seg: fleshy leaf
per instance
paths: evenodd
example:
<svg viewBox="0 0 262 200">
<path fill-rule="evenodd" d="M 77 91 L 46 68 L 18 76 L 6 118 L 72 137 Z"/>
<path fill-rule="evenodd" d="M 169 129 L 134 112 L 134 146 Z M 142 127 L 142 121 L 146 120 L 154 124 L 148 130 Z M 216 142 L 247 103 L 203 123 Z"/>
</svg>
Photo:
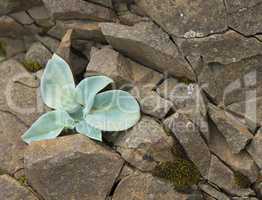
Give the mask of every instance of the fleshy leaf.
<svg viewBox="0 0 262 200">
<path fill-rule="evenodd" d="M 134 97 L 127 92 L 119 90 L 113 90 L 107 91 L 96 95 L 93 107 L 89 113 L 84 113 L 84 117 L 87 123 L 93 127 L 105 131 L 121 131 L 130 128 L 138 122 L 140 118 L 140 109 L 139 105 Z"/>
<path fill-rule="evenodd" d="M 80 104 L 85 106 L 85 112 L 88 113 L 92 107 L 93 105 L 96 94 L 103 89 L 108 85 L 113 82 L 113 80 L 105 76 L 94 76 L 85 79 L 82 81 L 80 83 L 77 87 L 77 100 Z"/>
<path fill-rule="evenodd" d="M 73 129 L 75 124 L 74 125 L 74 121 L 65 111 L 55 110 L 57 111 L 52 111 L 45 114 L 40 117 L 22 137 L 23 141 L 24 141 L 29 144 L 30 143 L 34 141 L 38 141 L 42 140 L 53 139 L 57 137 L 62 131 L 64 128 L 68 128 Z"/>
<path fill-rule="evenodd" d="M 71 70 L 68 64 L 61 58 L 58 55 L 54 54 L 52 58 L 48 62 L 41 80 L 41 95 L 43 100 L 45 104 L 51 108 L 56 109 L 62 109 L 67 111 L 72 112 L 78 109 L 79 105 L 75 99 L 76 92 L 74 80 Z"/>
<path fill-rule="evenodd" d="M 102 133 L 101 131 L 97 129 L 92 127 L 83 120 L 84 121 L 79 122 L 76 126 L 76 129 L 78 133 L 83 134 L 87 136 L 92 139 L 97 140 L 102 142 Z"/>
</svg>

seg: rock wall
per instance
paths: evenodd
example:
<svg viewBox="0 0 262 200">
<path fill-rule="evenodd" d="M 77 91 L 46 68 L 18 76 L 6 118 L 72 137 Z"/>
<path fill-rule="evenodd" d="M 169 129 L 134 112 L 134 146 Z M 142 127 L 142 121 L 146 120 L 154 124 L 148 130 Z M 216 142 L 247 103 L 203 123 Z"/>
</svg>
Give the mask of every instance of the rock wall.
<svg viewBox="0 0 262 200">
<path fill-rule="evenodd" d="M 72 200 L 170 200 L 179 199 L 230 200 L 257 200 L 262 198 L 262 36 L 262 0 L 80 0 L 0 0 L 0 190 L 0 200 Z M 54 52 L 69 62 L 77 82 L 90 75 L 101 74 L 114 78 L 116 88 L 129 91 L 135 96 L 140 104 L 143 115 L 138 124 L 131 129 L 121 133 L 104 133 L 104 143 L 97 143 L 83 136 L 64 133 L 63 137 L 53 140 L 33 143 L 30 147 L 23 143 L 20 137 L 42 113 L 48 109 L 43 105 L 39 93 L 39 85 L 43 69 Z"/>
</svg>

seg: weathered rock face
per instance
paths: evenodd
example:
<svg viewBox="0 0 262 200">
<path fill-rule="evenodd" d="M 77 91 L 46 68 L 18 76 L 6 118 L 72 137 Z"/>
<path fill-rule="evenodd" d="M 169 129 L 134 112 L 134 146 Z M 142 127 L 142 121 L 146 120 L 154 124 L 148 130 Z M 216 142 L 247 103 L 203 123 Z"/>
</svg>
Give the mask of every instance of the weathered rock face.
<svg viewBox="0 0 262 200">
<path fill-rule="evenodd" d="M 41 0 L 1 0 L 0 3 L 0 16 L 3 15 L 7 14 L 11 12 L 15 12 L 23 10 L 26 10 L 30 8 L 35 6 L 43 4 Z"/>
<path fill-rule="evenodd" d="M 87 19 L 103 21 L 111 21 L 114 15 L 114 13 L 108 8 L 82 0 L 59 0 L 55 1 L 49 0 L 43 0 L 43 2 L 47 8 L 54 18 L 59 19 Z"/>
<path fill-rule="evenodd" d="M 165 126 L 172 131 L 175 136 L 183 147 L 187 155 L 197 167 L 203 177 L 207 177 L 209 169 L 211 156 L 208 147 L 205 142 L 197 128 L 196 125 L 191 122 L 184 114 L 178 112 L 167 118 L 164 122 Z"/>
<path fill-rule="evenodd" d="M 230 198 L 220 191 L 208 184 L 204 184 L 203 183 L 199 184 L 200 189 L 204 192 L 211 196 L 212 197 L 214 197 L 214 199 L 225 200 L 230 200 Z"/>
<path fill-rule="evenodd" d="M 115 82 L 116 86 L 121 88 L 128 87 L 126 88 L 138 87 L 142 87 L 149 90 L 154 88 L 157 84 L 162 78 L 161 74 L 155 71 L 145 67 L 141 65 L 122 55 L 109 47 L 105 47 L 101 49 L 92 48 L 91 54 L 91 58 L 86 70 L 87 71 L 86 75 L 95 74 L 102 74 L 111 77 Z"/>
<path fill-rule="evenodd" d="M 238 1 L 234 1 L 226 0 L 225 2 L 227 7 L 228 17 L 228 25 L 234 29 L 246 35 L 253 35 L 257 33 L 261 33 L 262 27 L 260 22 L 261 20 L 261 6 L 262 1 L 260 0 L 256 0 L 246 1 L 242 0 Z"/>
<path fill-rule="evenodd" d="M 1 200 L 38 200 L 38 198 L 28 189 L 20 185 L 21 184 L 14 179 L 7 175 L 1 175 L 0 178 L 0 196 Z"/>
<path fill-rule="evenodd" d="M 115 49 L 121 52 L 131 58 L 147 66 L 163 72 L 168 72 L 173 75 L 179 77 L 185 77 L 191 80 L 195 80 L 194 74 L 192 70 L 186 61 L 183 56 L 180 55 L 175 44 L 170 40 L 169 36 L 158 27 L 151 22 L 142 22 L 130 27 L 117 24 L 109 23 L 101 23 L 100 26 L 102 29 L 102 31 L 110 45 Z"/>
<path fill-rule="evenodd" d="M 110 192 L 115 181 L 123 165 L 123 161 L 119 156 L 119 155 L 97 144 L 86 137 L 81 135 L 75 135 L 58 138 L 60 139 L 34 143 L 29 147 L 25 155 L 25 171 L 31 185 L 47 200 L 56 199 L 78 199 L 89 200 L 93 199 L 104 200 Z"/>
<path fill-rule="evenodd" d="M 160 1 L 156 0 L 135 0 L 138 6 L 139 6 L 158 24 L 167 32 L 171 35 L 177 37 L 183 37 L 187 38 L 196 37 L 203 37 L 213 33 L 217 33 L 225 31 L 227 28 L 225 7 L 222 0 L 217 0 L 210 2 L 199 0 L 193 2 L 189 0 L 183 1 L 164 0 Z"/>
<path fill-rule="evenodd" d="M 126 131 L 126 133 L 122 133 L 116 141 L 114 142 L 118 152 L 120 152 L 121 156 L 128 162 L 132 165 L 143 171 L 151 171 L 154 169 L 158 162 L 162 162 L 171 161 L 171 162 L 175 159 L 173 153 L 172 155 L 173 142 L 172 138 L 169 136 L 167 134 L 158 122 L 153 119 L 149 117 L 144 116 L 138 124 L 130 130 Z"/>
<path fill-rule="evenodd" d="M 262 156 L 261 158 L 262 152 L 262 130 L 260 129 L 259 129 L 257 134 L 255 136 L 252 141 L 247 148 L 247 150 L 249 153 L 253 158 L 261 170 L 262 168 Z"/>
<path fill-rule="evenodd" d="M 226 140 L 214 124 L 210 124 L 210 141 L 208 145 L 210 149 L 211 152 L 216 155 L 220 159 L 234 170 L 239 172 L 246 176 L 251 182 L 255 182 L 256 181 L 258 176 L 259 176 L 259 172 L 258 168 L 256 164 L 250 155 L 244 150 L 237 154 L 232 153 L 232 151 L 229 145 Z"/>
<path fill-rule="evenodd" d="M 253 136 L 249 131 L 246 126 L 239 121 L 239 120 L 229 113 L 225 112 L 225 111 L 218 108 L 213 105 L 209 104 L 209 114 L 211 118 L 214 122 L 225 138 L 231 149 L 233 153 L 238 153 L 245 148 L 248 143 L 253 137 Z"/>
<path fill-rule="evenodd" d="M 45 109 L 38 95 L 37 90 L 39 84 L 38 80 L 35 80 L 35 77 L 28 73 L 21 64 L 14 60 L 8 60 L 0 64 L 0 90 L 2 94 L 0 98 L 0 164 L 1 162 L 0 168 L 5 170 L 12 174 L 16 172 L 19 169 L 23 168 L 23 153 L 26 146 L 22 141 L 20 137 L 26 130 L 39 116 Z"/>
<path fill-rule="evenodd" d="M 113 200 L 119 200 L 140 199 L 147 200 L 151 199 L 156 200 L 173 200 L 175 199 L 184 200 L 188 199 L 189 195 L 184 194 L 176 192 L 170 184 L 166 183 L 161 180 L 150 175 L 144 175 L 140 174 L 142 175 L 132 175 L 122 180 L 117 187 L 112 199 Z"/>
</svg>

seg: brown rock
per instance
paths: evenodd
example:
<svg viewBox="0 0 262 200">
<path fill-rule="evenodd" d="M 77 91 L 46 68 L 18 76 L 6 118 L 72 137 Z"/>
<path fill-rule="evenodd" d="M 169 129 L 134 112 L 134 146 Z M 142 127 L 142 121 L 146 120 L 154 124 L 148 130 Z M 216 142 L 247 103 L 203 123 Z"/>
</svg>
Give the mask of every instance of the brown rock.
<svg viewBox="0 0 262 200">
<path fill-rule="evenodd" d="M 173 140 L 172 137 L 168 136 L 164 130 L 159 123 L 154 120 L 154 119 L 149 117 L 143 116 L 139 123 L 125 133 L 120 134 L 114 143 L 116 146 L 118 151 L 124 159 L 132 165 L 143 171 L 151 171 L 154 169 L 158 162 L 173 161 L 174 157 L 172 153 Z"/>
<path fill-rule="evenodd" d="M 207 177 L 210 163 L 211 155 L 207 146 L 198 129 L 195 124 L 194 124 L 183 114 L 179 112 L 176 113 L 169 117 L 164 121 L 164 125 L 173 132 L 175 136 L 184 149 L 186 153 L 189 158 L 196 166 L 200 172 L 202 176 Z"/>
<path fill-rule="evenodd" d="M 210 151 L 220 158 L 220 159 L 234 170 L 239 172 L 246 176 L 252 183 L 255 182 L 259 174 L 258 168 L 257 168 L 256 164 L 249 154 L 245 151 L 241 151 L 241 152 L 237 154 L 233 154 L 231 150 L 231 149 L 227 143 L 225 138 L 223 136 L 219 131 L 215 125 L 211 123 L 210 128 L 210 140 L 209 145 Z"/>
<path fill-rule="evenodd" d="M 180 1 L 164 0 L 159 1 L 157 0 L 135 0 L 136 4 L 140 7 L 158 24 L 167 32 L 171 35 L 177 37 L 183 37 L 187 38 L 196 37 L 202 37 L 206 36 L 210 34 L 222 32 L 227 29 L 226 16 L 226 11 L 222 0 L 207 1 L 201 0 L 197 0 L 193 2 L 190 0 L 178 0 Z"/>
<path fill-rule="evenodd" d="M 248 143 L 253 137 L 253 136 L 249 131 L 245 125 L 241 123 L 242 122 L 231 114 L 211 104 L 209 104 L 208 111 L 211 118 L 216 125 L 219 131 L 222 133 L 231 149 L 233 153 L 240 153 L 240 151 L 244 149 Z"/>
<path fill-rule="evenodd" d="M 33 143 L 28 149 L 25 155 L 25 171 L 29 181 L 33 188 L 47 200 L 56 199 L 76 199 L 91 200 L 95 199 L 100 200 L 104 200 L 109 193 L 123 165 L 123 160 L 115 153 L 97 144 L 86 137 L 81 135 L 73 135 L 47 141 Z"/>
<path fill-rule="evenodd" d="M 86 75 L 91 74 L 102 74 L 110 77 L 114 80 L 117 87 L 135 87 L 137 86 L 149 89 L 149 90 L 154 88 L 158 82 L 162 79 L 162 75 L 159 73 L 141 65 L 135 62 L 128 58 L 123 56 L 119 53 L 108 47 L 105 47 L 101 49 L 92 48 L 91 54 L 91 58 L 86 70 L 87 71 Z"/>
<path fill-rule="evenodd" d="M 226 200 L 230 200 L 230 198 L 226 195 L 220 191 L 218 191 L 220 190 L 216 188 L 211 186 L 212 185 L 206 184 L 201 183 L 200 185 L 199 183 L 199 188 L 204 192 L 213 197 L 215 198 L 213 199 Z"/>
<path fill-rule="evenodd" d="M 81 0 L 55 0 L 57 1 L 49 0 L 43 0 L 43 2 L 51 14 L 55 19 L 88 19 L 102 21 L 112 21 L 114 15 L 111 9 L 91 3 L 87 1 Z"/>
<path fill-rule="evenodd" d="M 147 174 L 143 174 L 139 175 L 134 175 L 123 179 L 117 187 L 112 200 L 133 200 L 137 199 L 146 200 L 152 199 L 153 200 L 173 200 L 175 199 L 184 200 L 188 199 L 188 195 L 176 192 L 170 184 L 166 183 L 159 179 Z"/>
<path fill-rule="evenodd" d="M 40 0 L 1 0 L 0 3 L 0 16 L 3 15 L 13 12 L 23 11 L 35 6 L 41 5 L 42 3 L 42 1 Z"/>
<path fill-rule="evenodd" d="M 3 175 L 1 176 L 0 177 L 0 199 L 3 200 L 38 200 L 38 198 L 28 189 L 20 185 L 21 184 L 14 179 L 7 175 Z"/>
<path fill-rule="evenodd" d="M 141 22 L 131 27 L 112 23 L 101 23 L 100 26 L 102 29 L 102 31 L 110 45 L 115 49 L 127 56 L 144 65 L 155 69 L 163 72 L 167 72 L 175 76 L 180 77 L 185 77 L 192 80 L 196 79 L 192 70 L 184 58 L 180 55 L 176 46 L 170 39 L 168 35 L 164 32 L 161 29 L 151 22 Z"/>
<path fill-rule="evenodd" d="M 262 129 L 259 129 L 257 133 L 253 139 L 252 141 L 247 148 L 248 153 L 250 154 L 255 161 L 261 170 L 262 168 L 262 156 L 261 158 L 262 152 Z"/>
</svg>

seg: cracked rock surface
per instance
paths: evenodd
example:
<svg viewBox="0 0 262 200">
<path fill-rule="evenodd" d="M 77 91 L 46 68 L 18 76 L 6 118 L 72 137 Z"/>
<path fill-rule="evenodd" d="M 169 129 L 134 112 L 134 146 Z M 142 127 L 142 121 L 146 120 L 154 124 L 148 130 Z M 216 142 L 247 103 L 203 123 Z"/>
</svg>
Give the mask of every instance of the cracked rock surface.
<svg viewBox="0 0 262 200">
<path fill-rule="evenodd" d="M 262 30 L 262 0 L 102 0 L 0 0 L 0 200 L 186 200 L 262 200 Z M 133 127 L 123 132 L 103 132 L 103 143 L 94 141 L 84 136 L 65 131 L 56 139 L 26 144 L 21 139 L 21 135 L 45 112 L 49 110 L 42 102 L 39 90 L 40 80 L 46 64 L 54 52 L 69 63 L 77 84 L 86 77 L 97 75 L 105 75 L 113 79 L 115 83 L 105 89 L 120 89 L 131 93 L 137 100 L 141 109 L 141 120 Z"/>
</svg>

